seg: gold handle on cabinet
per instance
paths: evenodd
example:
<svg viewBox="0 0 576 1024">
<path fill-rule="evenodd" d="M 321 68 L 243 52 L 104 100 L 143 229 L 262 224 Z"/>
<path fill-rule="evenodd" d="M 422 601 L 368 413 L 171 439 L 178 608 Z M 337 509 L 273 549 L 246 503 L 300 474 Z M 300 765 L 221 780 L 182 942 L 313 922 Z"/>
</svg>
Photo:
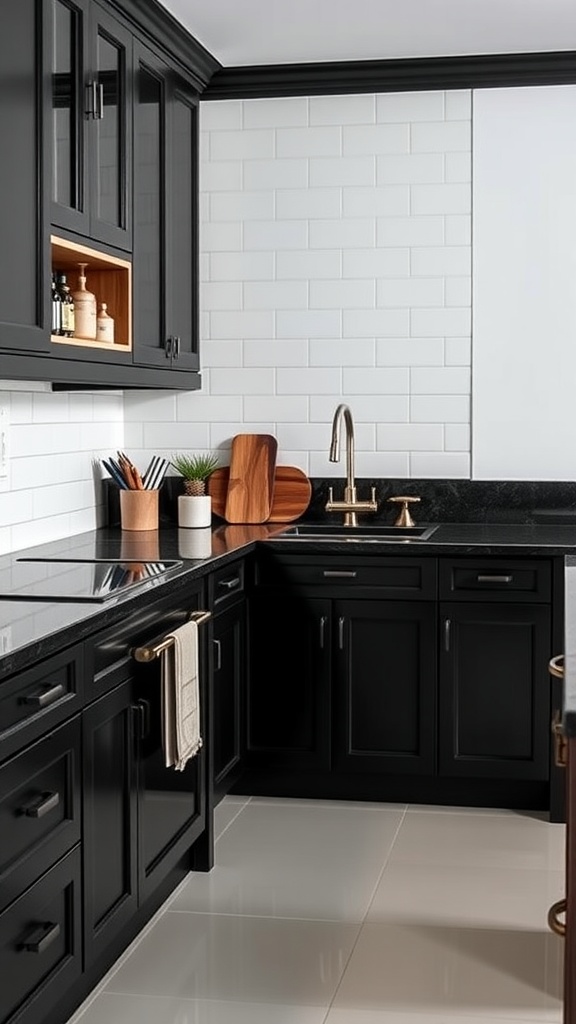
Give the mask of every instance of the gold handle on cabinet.
<svg viewBox="0 0 576 1024">
<path fill-rule="evenodd" d="M 174 645 L 174 639 L 170 634 L 159 641 L 133 649 L 132 655 L 137 662 L 146 663 L 150 662 L 158 657 Z M 197 611 L 190 614 L 189 621 L 194 621 L 199 625 L 208 620 L 211 616 L 211 612 L 207 611 Z"/>
<path fill-rule="evenodd" d="M 555 765 L 560 768 L 566 768 L 567 764 L 567 742 L 563 730 L 560 710 L 556 710 L 552 719 L 551 728 L 554 740 L 554 757 Z"/>
<path fill-rule="evenodd" d="M 564 679 L 564 655 L 559 655 L 550 659 L 548 666 L 549 674 L 557 678 Z"/>
<path fill-rule="evenodd" d="M 566 934 L 566 926 L 565 921 L 559 920 L 559 915 L 566 913 L 566 899 L 562 899 L 552 904 L 549 909 L 547 917 L 547 922 L 550 929 L 556 934 L 564 938 Z"/>
</svg>

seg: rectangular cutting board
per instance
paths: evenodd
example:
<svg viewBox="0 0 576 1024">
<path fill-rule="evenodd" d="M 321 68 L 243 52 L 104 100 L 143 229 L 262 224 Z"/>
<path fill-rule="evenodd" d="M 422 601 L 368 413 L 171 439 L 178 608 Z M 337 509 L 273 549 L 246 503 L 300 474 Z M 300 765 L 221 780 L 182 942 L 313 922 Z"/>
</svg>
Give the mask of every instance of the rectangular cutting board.
<svg viewBox="0 0 576 1024">
<path fill-rule="evenodd" d="M 240 434 L 235 436 L 232 441 L 229 477 L 225 508 L 225 518 L 230 523 L 261 523 L 268 520 L 272 506 L 277 449 L 278 445 L 276 438 L 268 434 Z"/>
<path fill-rule="evenodd" d="M 274 488 L 271 511 L 267 521 L 271 523 L 284 522 L 290 522 L 300 517 L 307 509 L 311 499 L 312 489 L 311 482 L 305 473 L 297 467 L 285 466 L 275 466 Z M 229 467 L 222 467 L 214 471 L 208 479 L 207 484 L 207 492 L 212 498 L 212 510 L 218 516 L 225 518 L 226 499 L 229 479 Z"/>
</svg>

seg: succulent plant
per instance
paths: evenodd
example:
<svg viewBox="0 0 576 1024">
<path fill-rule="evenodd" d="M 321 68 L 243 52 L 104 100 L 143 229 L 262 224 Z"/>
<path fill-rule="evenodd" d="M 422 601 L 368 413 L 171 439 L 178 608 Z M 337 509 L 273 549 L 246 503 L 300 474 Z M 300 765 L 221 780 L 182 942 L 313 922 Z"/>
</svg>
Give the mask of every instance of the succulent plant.
<svg viewBox="0 0 576 1024">
<path fill-rule="evenodd" d="M 213 453 L 192 455 L 182 454 L 174 454 L 171 459 L 171 464 L 180 474 L 184 480 L 185 494 L 193 496 L 200 496 L 205 494 L 205 481 L 219 464 L 219 457 Z"/>
</svg>

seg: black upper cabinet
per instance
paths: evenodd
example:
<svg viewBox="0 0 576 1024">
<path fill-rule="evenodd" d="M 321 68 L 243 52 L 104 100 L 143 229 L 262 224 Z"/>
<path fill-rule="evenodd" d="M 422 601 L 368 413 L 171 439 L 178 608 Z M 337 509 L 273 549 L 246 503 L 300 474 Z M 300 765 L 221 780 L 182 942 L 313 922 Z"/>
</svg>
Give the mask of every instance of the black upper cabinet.
<svg viewBox="0 0 576 1024">
<path fill-rule="evenodd" d="M 4 257 L 0 279 L 0 348 L 17 351 L 47 351 L 49 343 L 49 307 L 47 234 L 45 230 L 46 178 L 43 165 L 43 148 L 42 31 L 42 0 L 4 0 L 2 7 L 2 29 L 0 33 L 0 137 L 2 141 L 2 155 L 0 159 L 0 234 L 4 243 Z"/>
<path fill-rule="evenodd" d="M 132 248 L 131 184 L 132 35 L 93 0 L 52 0 L 46 7 L 51 57 L 51 84 L 52 224 L 82 236 L 127 250 Z"/>
<path fill-rule="evenodd" d="M 198 94 L 165 60 L 146 47 L 135 44 L 134 138 L 134 360 L 137 364 L 184 370 L 199 370 L 198 322 L 197 213 L 198 172 Z"/>
</svg>

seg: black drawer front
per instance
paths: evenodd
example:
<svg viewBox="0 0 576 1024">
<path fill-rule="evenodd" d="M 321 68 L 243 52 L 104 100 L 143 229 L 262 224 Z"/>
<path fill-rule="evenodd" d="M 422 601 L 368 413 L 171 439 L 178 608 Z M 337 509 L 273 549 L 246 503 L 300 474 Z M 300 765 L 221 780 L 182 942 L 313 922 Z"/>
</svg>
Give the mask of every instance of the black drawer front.
<svg viewBox="0 0 576 1024">
<path fill-rule="evenodd" d="M 244 561 L 228 566 L 212 574 L 209 579 L 209 606 L 212 610 L 221 609 L 231 602 L 234 598 L 243 593 L 245 589 L 245 568 Z"/>
<path fill-rule="evenodd" d="M 81 974 L 81 943 L 80 920 L 81 906 L 80 855 L 78 846 L 55 866 L 0 915 L 0 1020 L 8 1022 L 20 1011 L 25 1011 L 26 1024 L 41 1024 Z"/>
<path fill-rule="evenodd" d="M 326 558 L 297 561 L 285 560 L 263 561 L 258 565 L 257 583 L 262 584 L 330 587 L 335 590 L 362 588 L 377 590 L 380 597 L 436 599 L 436 558 L 404 558 L 364 561 L 350 557 L 341 557 L 329 562 Z"/>
<path fill-rule="evenodd" d="M 74 648 L 44 662 L 0 685 L 0 758 L 8 757 L 21 748 L 81 709 L 83 698 L 82 652 L 80 648 Z"/>
<path fill-rule="evenodd" d="M 15 757 L 6 762 L 0 771 L 0 910 L 4 907 L 80 840 L 80 769 L 81 765 L 80 742 L 80 716 L 72 721 L 62 726 Z"/>
<path fill-rule="evenodd" d="M 488 595 L 491 600 L 502 601 L 511 600 L 516 601 L 549 602 L 551 598 L 551 567 L 549 562 L 481 559 L 462 559 L 440 561 L 440 599 L 483 600 Z"/>
</svg>

